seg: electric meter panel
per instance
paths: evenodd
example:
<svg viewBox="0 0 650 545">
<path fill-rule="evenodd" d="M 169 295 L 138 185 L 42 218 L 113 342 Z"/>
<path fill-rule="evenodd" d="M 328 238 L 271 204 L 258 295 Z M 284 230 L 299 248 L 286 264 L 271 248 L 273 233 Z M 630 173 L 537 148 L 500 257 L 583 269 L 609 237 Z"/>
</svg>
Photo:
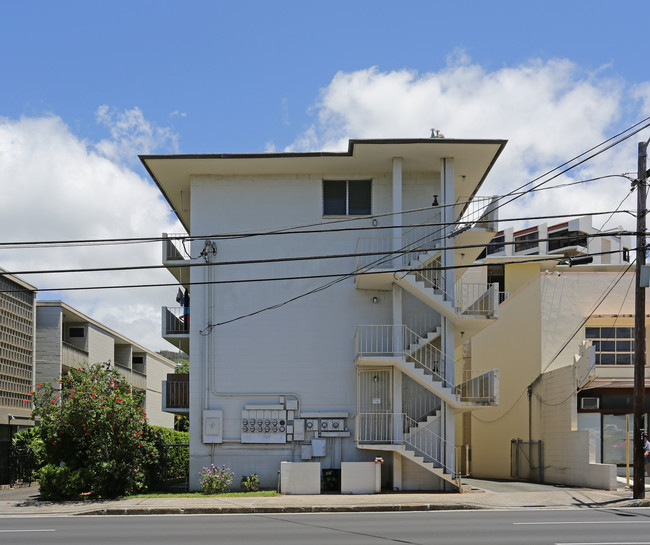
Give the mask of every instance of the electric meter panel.
<svg viewBox="0 0 650 545">
<path fill-rule="evenodd" d="M 241 420 L 241 443 L 256 443 L 279 444 L 287 443 L 287 412 L 284 410 L 243 410 Z"/>
</svg>

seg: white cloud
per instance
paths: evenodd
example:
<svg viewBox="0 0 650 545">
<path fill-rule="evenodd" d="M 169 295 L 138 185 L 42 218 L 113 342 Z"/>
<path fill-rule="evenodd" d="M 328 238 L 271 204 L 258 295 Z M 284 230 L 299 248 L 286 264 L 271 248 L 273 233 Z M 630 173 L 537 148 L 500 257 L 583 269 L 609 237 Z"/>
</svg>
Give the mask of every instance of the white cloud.
<svg viewBox="0 0 650 545">
<path fill-rule="evenodd" d="M 5 241 L 34 241 L 142 237 L 159 237 L 162 232 L 183 232 L 156 187 L 114 158 L 127 151 L 131 135 L 129 127 L 146 124 L 140 115 L 127 112 L 124 116 L 124 125 L 112 132 L 115 154 L 100 153 L 93 145 L 76 137 L 59 117 L 54 116 L 13 120 L 0 118 L 0 177 L 3 181 L 5 198 L 0 199 L 0 230 Z M 122 290 L 77 291 L 38 294 L 39 299 L 59 298 L 135 341 L 155 350 L 170 346 L 160 338 L 160 306 L 166 303 L 174 305 L 176 289 L 171 287 Z M 160 242 L 113 246 L 12 249 L 0 249 L 0 267 L 11 271 L 134 265 L 160 265 Z M 173 282 L 173 277 L 165 269 L 158 270 L 84 274 L 28 275 L 22 277 L 39 288 Z M 155 145 L 150 142 L 147 151 L 156 150 Z M 131 149 L 130 153 L 135 156 L 138 151 Z"/>
<path fill-rule="evenodd" d="M 95 147 L 98 152 L 108 158 L 113 160 L 130 164 L 136 164 L 138 154 L 148 154 L 159 148 L 166 148 L 176 152 L 178 145 L 178 136 L 168 128 L 156 126 L 145 119 L 141 110 L 136 107 L 130 110 L 118 111 L 105 105 L 99 107 L 96 113 L 97 122 L 109 130 L 111 138 L 98 142 Z"/>
<path fill-rule="evenodd" d="M 509 141 L 480 194 L 504 194 L 595 145 L 648 114 L 650 99 L 650 84 L 644 83 L 629 89 L 605 67 L 589 73 L 567 59 L 533 60 L 521 65 L 488 72 L 460 50 L 449 55 L 447 66 L 439 71 L 421 74 L 412 70 L 383 72 L 374 67 L 353 72 L 338 72 L 322 93 L 313 111 L 317 120 L 288 148 L 295 150 L 346 150 L 348 138 L 371 138 L 428 137 L 432 128 L 440 129 L 448 138 L 501 138 Z M 602 182 L 539 193 L 534 198 L 520 199 L 502 211 L 501 217 L 572 213 L 613 209 L 629 193 L 629 182 L 623 179 L 610 179 Z M 637 136 L 557 180 L 563 182 L 636 169 L 636 141 L 644 136 Z M 632 224 L 631 219 L 617 218 L 609 222 L 608 227 L 621 223 Z"/>
</svg>

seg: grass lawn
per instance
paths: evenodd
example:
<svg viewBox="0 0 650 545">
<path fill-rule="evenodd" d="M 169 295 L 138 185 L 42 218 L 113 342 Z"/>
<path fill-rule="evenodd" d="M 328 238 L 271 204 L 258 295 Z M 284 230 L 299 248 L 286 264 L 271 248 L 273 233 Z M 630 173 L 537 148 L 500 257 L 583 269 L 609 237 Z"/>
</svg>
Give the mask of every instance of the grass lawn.
<svg viewBox="0 0 650 545">
<path fill-rule="evenodd" d="M 270 490 L 272 491 L 244 492 L 230 492 L 219 494 L 206 495 L 200 492 L 189 492 L 167 493 L 147 493 L 129 496 L 129 498 L 167 498 L 216 497 L 270 497 L 279 496 L 278 492 Z"/>
</svg>

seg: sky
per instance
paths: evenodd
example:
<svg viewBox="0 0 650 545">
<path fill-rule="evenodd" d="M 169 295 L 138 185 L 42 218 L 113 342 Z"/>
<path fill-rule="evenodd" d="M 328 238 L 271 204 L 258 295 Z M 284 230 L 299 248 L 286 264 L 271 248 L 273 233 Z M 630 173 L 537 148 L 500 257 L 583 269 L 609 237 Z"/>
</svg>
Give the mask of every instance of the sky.
<svg viewBox="0 0 650 545">
<path fill-rule="evenodd" d="M 360 0 L 351 2 L 255 1 L 40 1 L 0 2 L 0 242 L 146 237 L 183 231 L 138 160 L 138 154 L 345 150 L 349 138 L 427 138 L 432 127 L 453 138 L 495 138 L 509 140 L 505 150 L 479 193 L 503 195 L 650 116 L 650 49 L 639 21 L 646 19 L 642 4 L 627 1 L 461 2 Z M 108 290 L 40 291 L 38 299 L 60 299 L 150 349 L 173 349 L 160 336 L 160 306 L 175 306 L 175 288 L 144 288 Z M 0 267 L 12 272 L 44 271 L 64 268 L 161 264 L 161 248 L 160 244 L 9 248 L 0 246 Z M 517 200 L 501 212 L 502 217 L 581 213 L 633 209 L 636 201 L 627 178 L 617 177 L 540 192 Z M 636 175 L 638 142 L 650 138 L 648 128 L 552 182 L 567 183 L 621 173 Z M 20 274 L 21 278 L 44 290 L 76 286 L 172 282 L 167 270 L 116 273 Z M 633 227 L 630 214 L 594 218 L 596 228 Z"/>
</svg>

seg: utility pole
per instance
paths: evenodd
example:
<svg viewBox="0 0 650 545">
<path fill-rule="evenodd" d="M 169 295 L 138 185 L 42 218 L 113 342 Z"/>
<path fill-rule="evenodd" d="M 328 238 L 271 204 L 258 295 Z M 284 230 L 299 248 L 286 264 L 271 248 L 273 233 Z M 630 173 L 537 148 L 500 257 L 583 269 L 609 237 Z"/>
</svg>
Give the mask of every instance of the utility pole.
<svg viewBox="0 0 650 545">
<path fill-rule="evenodd" d="M 645 499 L 645 472 L 643 450 L 642 432 L 645 428 L 643 423 L 646 354 L 645 299 L 645 288 L 641 284 L 641 270 L 646 262 L 646 159 L 648 142 L 639 142 L 638 147 L 638 176 L 636 181 L 637 189 L 637 216 L 635 302 L 635 355 L 634 378 L 634 418 L 633 437 L 634 451 L 633 464 L 634 474 L 633 495 L 634 499 Z"/>
</svg>

